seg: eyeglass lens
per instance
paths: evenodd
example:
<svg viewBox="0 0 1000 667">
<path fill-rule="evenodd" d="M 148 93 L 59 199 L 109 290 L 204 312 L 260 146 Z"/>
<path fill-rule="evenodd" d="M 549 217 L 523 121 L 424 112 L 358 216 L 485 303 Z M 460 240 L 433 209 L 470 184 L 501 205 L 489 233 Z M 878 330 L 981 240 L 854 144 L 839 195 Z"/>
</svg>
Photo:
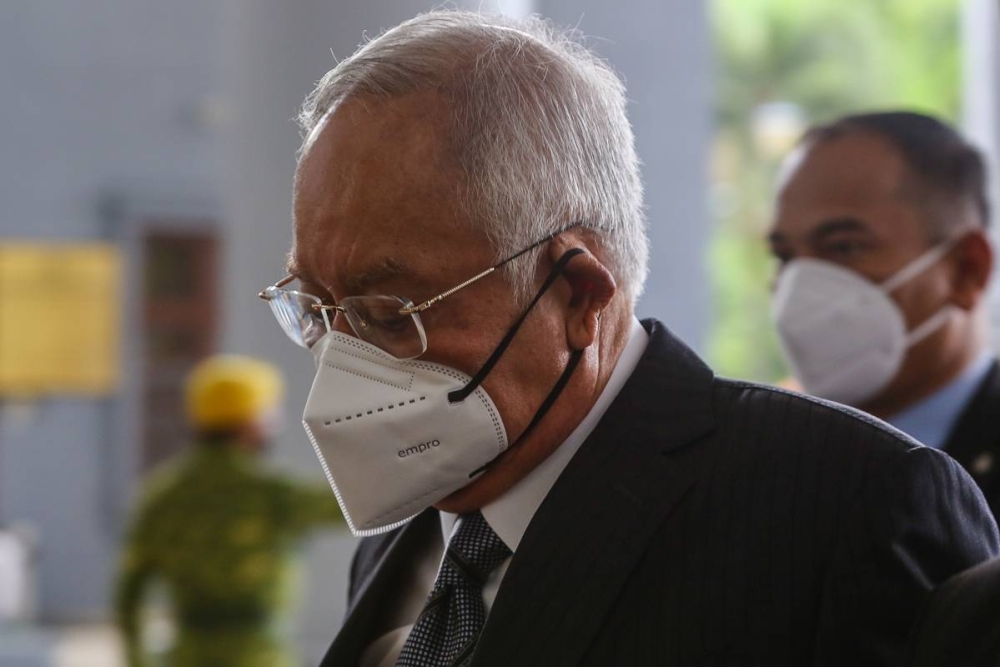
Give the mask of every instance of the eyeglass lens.
<svg viewBox="0 0 1000 667">
<path fill-rule="evenodd" d="M 426 337 L 418 314 L 400 314 L 400 309 L 410 306 L 410 302 L 400 298 L 391 296 L 346 297 L 341 303 L 345 310 L 345 314 L 352 328 L 358 337 L 401 359 L 410 359 L 421 355 L 426 349 Z"/>
<path fill-rule="evenodd" d="M 411 359 L 419 356 L 426 351 L 426 336 L 418 314 L 400 314 L 400 309 L 413 305 L 408 301 L 394 296 L 361 296 L 345 298 L 340 304 L 344 309 L 344 314 L 353 332 L 361 339 L 400 359 Z M 315 309 L 323 302 L 316 296 L 292 290 L 272 289 L 268 294 L 272 311 L 287 336 L 300 347 L 310 348 L 329 331 L 337 313 Z"/>
<path fill-rule="evenodd" d="M 280 289 L 271 292 L 269 301 L 272 310 L 281 327 L 292 341 L 305 348 L 311 348 L 329 329 L 325 313 L 314 309 L 312 305 L 321 303 L 320 299 L 314 296 L 293 291 Z"/>
</svg>

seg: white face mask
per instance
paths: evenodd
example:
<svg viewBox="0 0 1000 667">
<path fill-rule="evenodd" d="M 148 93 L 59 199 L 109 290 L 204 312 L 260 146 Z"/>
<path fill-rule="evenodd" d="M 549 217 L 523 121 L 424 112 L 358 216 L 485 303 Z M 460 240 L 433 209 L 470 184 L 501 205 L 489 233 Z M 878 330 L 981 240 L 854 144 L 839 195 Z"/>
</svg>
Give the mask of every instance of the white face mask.
<svg viewBox="0 0 1000 667">
<path fill-rule="evenodd" d="M 317 358 L 317 372 L 302 420 L 354 535 L 363 536 L 390 530 L 469 483 L 473 472 L 483 467 L 506 449 L 509 441 L 495 404 L 481 385 L 463 401 L 451 403 L 447 395 L 468 385 L 472 378 L 447 366 L 418 360 L 400 361 L 374 346 L 339 332 L 330 332 L 313 348 Z"/>
<path fill-rule="evenodd" d="M 784 269 L 777 283 L 772 304 L 772 312 L 785 356 L 804 391 L 815 396 L 855 406 L 862 405 L 888 386 L 901 367 L 908 349 L 942 327 L 952 312 L 951 306 L 944 307 L 913 330 L 908 332 L 903 314 L 890 295 L 894 290 L 913 279 L 942 258 L 954 244 L 949 241 L 935 247 L 912 262 L 880 285 L 873 283 L 855 272 L 829 262 L 809 258 L 792 260 Z"/>
<path fill-rule="evenodd" d="M 444 365 L 415 359 L 402 361 L 370 344 L 335 330 L 328 333 L 313 346 L 318 370 L 303 414 L 303 424 L 354 535 L 367 536 L 389 531 L 466 485 L 490 466 L 508 447 L 508 436 L 496 406 L 481 384 L 505 351 L 531 310 L 573 256 L 583 251 L 574 248 L 563 255 L 531 304 L 507 333 L 475 377 Z M 560 394 L 583 354 L 581 350 L 572 352 L 568 364 L 519 440 L 523 438 L 539 423 Z"/>
</svg>

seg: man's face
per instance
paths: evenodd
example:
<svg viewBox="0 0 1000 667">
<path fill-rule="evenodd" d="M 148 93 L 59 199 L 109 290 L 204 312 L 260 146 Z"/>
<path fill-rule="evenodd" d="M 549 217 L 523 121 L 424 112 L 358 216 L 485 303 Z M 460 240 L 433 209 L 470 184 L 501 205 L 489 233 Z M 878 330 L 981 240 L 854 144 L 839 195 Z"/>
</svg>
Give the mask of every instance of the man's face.
<svg viewBox="0 0 1000 667">
<path fill-rule="evenodd" d="M 775 220 L 769 234 L 770 250 L 779 263 L 778 274 L 789 261 L 799 258 L 815 258 L 841 265 L 876 283 L 882 283 L 934 245 L 927 221 L 920 209 L 920 202 L 911 198 L 905 163 L 892 146 L 877 136 L 855 133 L 807 146 L 790 159 L 786 176 L 778 196 Z M 912 330 L 946 305 L 951 300 L 953 267 L 946 258 L 890 294 L 902 311 L 908 329 Z M 933 358 L 940 342 L 933 336 L 911 349 L 897 377 L 882 394 L 890 395 L 901 386 L 920 381 L 929 355 Z"/>
<path fill-rule="evenodd" d="M 885 280 L 934 244 L 918 204 L 909 199 L 904 162 L 890 145 L 874 136 L 854 134 L 816 144 L 791 157 L 788 172 L 779 193 L 775 219 L 769 234 L 770 250 L 779 263 L 779 272 L 787 262 L 797 258 L 810 257 L 835 263 L 856 272 L 877 283 Z M 928 299 L 927 288 L 908 290 L 902 288 L 894 295 L 901 306 L 919 309 L 906 292 L 914 292 L 918 301 Z"/>
<path fill-rule="evenodd" d="M 393 100 L 352 100 L 339 105 L 313 137 L 297 171 L 294 208 L 295 234 L 290 271 L 301 280 L 303 289 L 331 303 L 353 295 L 395 295 L 419 303 L 457 285 L 494 264 L 495 258 L 487 237 L 463 216 L 457 199 L 462 177 L 446 137 L 449 108 L 433 94 L 417 94 Z M 567 362 L 569 352 L 561 309 L 556 305 L 561 288 L 557 285 L 541 300 L 483 386 L 497 405 L 511 442 L 523 431 Z M 491 275 L 460 291 L 421 314 L 429 347 L 421 358 L 450 366 L 473 376 L 522 312 L 502 275 Z M 338 316 L 334 327 L 353 336 L 350 326 Z M 546 273 L 552 265 L 543 252 L 539 273 Z M 508 458 L 523 455 L 515 449 Z"/>
</svg>

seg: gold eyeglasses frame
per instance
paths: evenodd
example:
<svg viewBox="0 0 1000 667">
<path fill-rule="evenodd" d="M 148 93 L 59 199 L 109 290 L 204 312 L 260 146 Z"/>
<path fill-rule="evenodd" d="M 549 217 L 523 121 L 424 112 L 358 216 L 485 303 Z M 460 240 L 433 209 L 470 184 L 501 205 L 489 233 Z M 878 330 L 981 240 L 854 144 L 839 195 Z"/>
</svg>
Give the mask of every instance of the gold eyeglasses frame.
<svg viewBox="0 0 1000 667">
<path fill-rule="evenodd" d="M 581 226 L 583 222 L 576 222 L 554 232 L 495 264 L 489 268 L 451 288 L 417 305 L 411 305 L 402 308 L 398 311 L 400 315 L 412 315 L 421 313 L 448 297 L 488 276 L 509 263 L 571 229 Z M 279 290 L 297 279 L 293 274 L 286 277 L 258 293 L 258 297 L 268 302 L 273 298 L 269 292 Z M 337 304 L 329 304 L 317 303 L 310 306 L 315 310 L 321 312 L 333 311 L 342 313 L 346 313 L 346 308 Z M 407 298 L 396 296 L 395 298 L 412 303 Z M 330 325 L 329 320 L 324 316 L 328 329 Z M 319 299 L 315 295 L 307 295 Z"/>
</svg>

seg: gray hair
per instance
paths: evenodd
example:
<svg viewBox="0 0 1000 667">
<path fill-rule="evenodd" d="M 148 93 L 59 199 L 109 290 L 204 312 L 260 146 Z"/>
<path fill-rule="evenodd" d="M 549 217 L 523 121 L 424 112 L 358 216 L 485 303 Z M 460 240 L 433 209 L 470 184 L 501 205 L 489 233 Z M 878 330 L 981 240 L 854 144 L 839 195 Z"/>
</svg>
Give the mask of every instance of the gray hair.
<svg viewBox="0 0 1000 667">
<path fill-rule="evenodd" d="M 647 272 L 648 252 L 642 185 L 633 134 L 627 117 L 624 85 L 609 65 L 580 43 L 578 33 L 559 30 L 541 18 L 518 19 L 453 10 L 424 13 L 370 40 L 325 75 L 305 101 L 299 119 L 306 140 L 326 115 L 345 99 L 357 97 L 391 98 L 434 89 L 448 99 L 452 112 L 450 137 L 466 181 L 459 186 L 460 204 L 469 220 L 485 231 L 501 259 L 578 220 L 593 237 L 614 278 L 632 303 L 641 295 Z M 509 265 L 508 279 L 519 299 L 528 298 L 533 289 L 537 251 Z"/>
</svg>

